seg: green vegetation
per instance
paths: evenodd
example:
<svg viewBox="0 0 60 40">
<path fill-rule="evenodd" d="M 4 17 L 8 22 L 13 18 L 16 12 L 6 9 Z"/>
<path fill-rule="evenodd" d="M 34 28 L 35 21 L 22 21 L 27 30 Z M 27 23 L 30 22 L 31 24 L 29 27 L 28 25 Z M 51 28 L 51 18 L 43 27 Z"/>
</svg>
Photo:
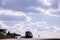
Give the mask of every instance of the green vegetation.
<svg viewBox="0 0 60 40">
<path fill-rule="evenodd" d="M 0 34 L 0 39 L 2 39 L 11 38 L 11 36 L 5 35 L 7 36 L 3 35 Z"/>
<path fill-rule="evenodd" d="M 16 36 L 21 36 L 19 34 L 13 33 L 9 33 L 11 32 L 6 33 L 6 29 L 0 29 L 0 39 L 4 39 L 11 38 L 16 38 Z"/>
</svg>

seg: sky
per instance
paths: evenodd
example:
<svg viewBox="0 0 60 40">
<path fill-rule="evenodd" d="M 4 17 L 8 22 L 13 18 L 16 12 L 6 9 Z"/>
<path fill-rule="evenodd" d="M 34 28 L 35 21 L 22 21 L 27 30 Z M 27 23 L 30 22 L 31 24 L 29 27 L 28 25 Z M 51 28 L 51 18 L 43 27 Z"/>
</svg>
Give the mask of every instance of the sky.
<svg viewBox="0 0 60 40">
<path fill-rule="evenodd" d="M 6 30 L 12 32 L 10 33 L 14 33 L 14 32 L 19 34 L 24 35 L 25 32 L 27 31 L 31 31 L 33 33 L 33 37 L 36 38 L 60 38 L 60 0 L 0 0 L 0 29 L 8 29 Z M 40 37 L 37 36 L 40 35 Z"/>
</svg>

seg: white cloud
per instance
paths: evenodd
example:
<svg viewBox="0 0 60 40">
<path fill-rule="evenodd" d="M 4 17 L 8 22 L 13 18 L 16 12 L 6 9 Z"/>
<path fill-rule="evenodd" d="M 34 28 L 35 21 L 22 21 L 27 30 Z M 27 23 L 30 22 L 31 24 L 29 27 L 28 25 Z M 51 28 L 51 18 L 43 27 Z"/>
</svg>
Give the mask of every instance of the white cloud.
<svg viewBox="0 0 60 40">
<path fill-rule="evenodd" d="M 4 29 L 8 29 L 9 27 L 2 22 L 4 21 L 0 21 L 0 28 L 2 29 L 3 28 Z"/>
<path fill-rule="evenodd" d="M 48 25 L 46 22 L 36 22 L 37 27 L 37 31 L 39 27 L 40 29 L 38 30 L 43 30 L 44 29 L 45 30 L 50 27 Z"/>
<path fill-rule="evenodd" d="M 7 15 L 19 16 L 26 15 L 22 12 L 18 12 L 17 10 L 17 12 L 12 10 L 0 10 L 0 14 L 4 15 L 2 14 Z"/>
<path fill-rule="evenodd" d="M 26 15 L 24 16 L 28 19 L 26 20 L 27 22 L 32 21 L 32 18 Z"/>
<path fill-rule="evenodd" d="M 56 17 L 60 17 L 60 3 L 57 3 L 59 4 L 55 4 L 59 6 L 55 9 L 51 6 L 45 9 L 40 7 L 34 7 L 32 6 L 28 8 L 33 9 L 36 11 L 45 15 L 53 16 Z M 48 6 L 53 4 L 54 1 L 55 2 L 54 0 L 38 0 L 40 3 L 42 1 L 42 3 L 48 5 Z M 51 3 L 51 2 L 52 2 L 52 3 Z"/>
<path fill-rule="evenodd" d="M 24 16 L 25 17 L 27 22 L 31 21 L 32 20 L 31 17 L 27 16 L 27 14 L 21 11 L 17 11 L 9 10 L 0 10 L 0 15 L 5 15 L 16 16 L 16 17 L 19 16 L 17 17 Z"/>
<path fill-rule="evenodd" d="M 42 2 L 44 5 L 51 6 L 52 4 L 52 0 L 38 0 L 38 2 Z"/>
<path fill-rule="evenodd" d="M 60 36 L 60 27 L 55 25 L 50 25 L 47 23 L 43 21 L 44 22 L 36 22 L 35 25 L 37 25 L 36 28 L 35 33 L 34 33 L 37 38 L 38 36 L 39 35 L 41 36 L 38 38 L 59 38 Z M 43 30 L 44 31 L 37 31 L 39 30 Z M 39 28 L 40 28 L 41 29 L 39 29 Z M 37 36 L 37 34 L 38 34 L 38 35 Z"/>
<path fill-rule="evenodd" d="M 56 32 L 60 33 L 60 26 L 55 26 L 53 27 L 57 30 L 54 32 Z"/>
<path fill-rule="evenodd" d="M 37 30 L 42 31 L 42 30 L 45 31 L 51 31 L 52 32 L 53 31 L 54 33 L 56 29 L 55 28 L 53 25 L 50 25 L 45 22 L 36 22 L 35 25 L 37 25 Z"/>
<path fill-rule="evenodd" d="M 34 38 L 38 38 L 38 35 L 40 35 L 40 37 L 39 38 L 59 38 L 60 37 L 60 34 L 57 29 L 60 29 L 58 26 L 50 25 L 48 23 L 45 22 L 36 22 L 35 25 L 38 25 L 36 26 L 35 30 L 34 29 L 32 31 L 34 36 L 36 36 Z M 38 31 L 38 30 L 43 30 L 43 31 Z M 39 28 L 40 28 L 40 29 Z M 33 31 L 34 30 L 34 31 Z"/>
<path fill-rule="evenodd" d="M 58 7 L 58 9 L 48 8 L 48 9 L 45 9 L 40 7 L 30 7 L 31 9 L 33 9 L 39 12 L 40 13 L 44 14 L 44 15 L 54 16 L 54 17 L 60 17 L 60 13 L 59 13 L 60 12 L 60 6 Z M 59 4 L 60 5 L 60 4 Z"/>
<path fill-rule="evenodd" d="M 19 23 L 21 24 L 17 24 L 12 27 L 14 31 L 12 32 L 21 33 L 23 35 L 26 30 L 26 29 L 23 23 Z"/>
<path fill-rule="evenodd" d="M 41 24 L 42 26 L 49 25 L 45 22 L 38 22 L 40 21 L 36 22 L 36 25 L 40 26 Z"/>
</svg>

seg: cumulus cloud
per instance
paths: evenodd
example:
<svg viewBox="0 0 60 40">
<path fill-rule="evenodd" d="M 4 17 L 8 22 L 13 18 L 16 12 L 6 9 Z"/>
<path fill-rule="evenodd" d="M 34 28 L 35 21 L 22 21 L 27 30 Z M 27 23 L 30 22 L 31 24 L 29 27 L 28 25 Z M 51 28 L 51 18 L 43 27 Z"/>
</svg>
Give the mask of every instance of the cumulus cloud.
<svg viewBox="0 0 60 40">
<path fill-rule="evenodd" d="M 22 12 L 16 12 L 12 10 L 0 10 L 0 14 L 9 15 L 19 16 L 26 15 Z M 20 13 L 20 14 L 19 15 L 19 13 Z"/>
<path fill-rule="evenodd" d="M 12 32 L 10 33 L 15 33 L 13 32 L 20 34 L 24 35 L 24 34 L 26 30 L 24 24 L 22 23 L 17 24 L 12 26 L 8 26 L 8 25 L 3 22 L 5 21 L 0 21 L 0 29 L 8 29 L 6 30 Z M 24 30 L 23 31 L 23 29 L 24 29 Z"/>
<path fill-rule="evenodd" d="M 38 2 L 42 2 L 44 5 L 51 6 L 52 5 L 52 1 L 51 3 L 52 0 L 38 0 Z"/>
<path fill-rule="evenodd" d="M 29 8 L 33 9 L 39 13 L 44 14 L 51 16 L 60 17 L 60 13 L 59 15 L 60 11 L 60 8 L 58 6 L 58 9 L 51 9 L 53 8 L 46 9 L 39 7 L 31 7 Z M 32 14 L 33 14 L 33 13 L 32 12 Z"/>
<path fill-rule="evenodd" d="M 32 5 L 33 7 L 40 7 L 40 8 L 43 8 L 44 11 L 46 10 L 46 11 L 51 8 L 54 9 L 57 8 L 59 9 L 58 6 L 59 5 L 59 0 L 34 0 L 33 2 L 32 0 L 2 0 L 2 4 L 4 4 L 5 6 L 0 6 L 1 8 L 3 8 L 3 9 L 19 10 L 19 11 L 24 11 L 24 12 L 35 12 L 35 13 L 38 12 L 38 10 L 37 11 L 31 8 L 30 8 Z M 5 4 L 6 4 L 6 5 Z M 12 5 L 11 5 L 12 4 Z M 45 9 L 45 10 L 44 9 Z M 46 9 L 47 9 L 47 10 Z"/>
<path fill-rule="evenodd" d="M 37 22 L 34 24 L 38 26 L 36 26 L 36 32 L 35 30 L 36 34 L 35 34 L 37 38 L 39 34 L 40 36 L 40 38 L 59 38 L 60 36 L 59 37 L 59 32 L 58 33 L 57 28 L 59 31 L 60 28 L 60 27 L 52 25 L 47 24 L 49 23 L 43 22 Z M 55 33 L 55 34 L 54 35 L 54 33 Z M 37 36 L 37 34 L 38 34 L 38 35 Z"/>
<path fill-rule="evenodd" d="M 50 6 L 46 8 L 45 7 L 43 8 L 39 7 L 41 6 L 37 7 L 32 7 L 34 6 L 28 8 L 33 9 L 35 10 L 33 11 L 37 11 L 39 13 L 49 15 L 49 16 L 60 17 L 60 13 L 59 15 L 60 11 L 60 4 L 57 0 L 57 2 L 54 0 L 38 0 L 38 2 L 42 2 L 44 5 L 45 6 Z M 55 5 L 55 7 L 56 7 L 58 8 L 51 7 Z"/>
<path fill-rule="evenodd" d="M 22 20 L 19 17 L 22 17 L 25 21 L 31 21 L 32 20 L 31 17 L 28 16 L 23 12 L 22 11 L 13 11 L 13 10 L 0 10 L 0 15 L 6 15 L 4 18 L 2 17 L 3 19 L 5 18 L 5 19 L 7 19 L 7 20 L 12 20 L 13 17 L 14 20 Z M 15 17 L 15 19 L 14 18 Z M 7 16 L 8 16 L 8 17 Z M 10 16 L 10 17 L 9 16 Z M 12 16 L 12 17 L 11 16 Z M 6 18 L 7 17 L 7 18 Z M 9 18 L 8 17 L 9 17 Z M 11 18 L 10 18 L 11 17 Z M 17 18 L 16 18 L 17 17 Z M 23 18 L 24 17 L 24 18 Z"/>
<path fill-rule="evenodd" d="M 17 24 L 10 28 L 10 32 L 15 32 L 19 34 L 24 35 L 24 34 L 26 30 L 26 29 L 23 23 L 18 23 L 20 24 Z M 12 31 L 11 29 L 12 27 Z M 9 29 L 8 28 L 8 30 L 9 30 Z"/>
<path fill-rule="evenodd" d="M 52 25 L 50 25 L 45 22 L 36 22 L 38 32 L 39 31 L 52 31 L 50 32 L 55 31 L 55 27 Z"/>
<path fill-rule="evenodd" d="M 0 29 L 8 29 L 9 27 L 2 22 L 4 21 L 0 21 Z"/>
</svg>

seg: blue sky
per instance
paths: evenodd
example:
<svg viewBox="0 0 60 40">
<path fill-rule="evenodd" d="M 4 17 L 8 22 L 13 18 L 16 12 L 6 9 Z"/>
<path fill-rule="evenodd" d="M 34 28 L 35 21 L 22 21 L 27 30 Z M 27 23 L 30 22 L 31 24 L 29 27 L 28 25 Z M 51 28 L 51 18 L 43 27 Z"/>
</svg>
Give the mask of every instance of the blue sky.
<svg viewBox="0 0 60 40">
<path fill-rule="evenodd" d="M 6 29 L 7 29 L 7 31 L 18 33 L 24 35 L 25 31 L 29 30 L 30 31 L 34 34 L 34 36 L 33 34 L 34 38 L 38 38 L 38 35 L 40 35 L 39 39 L 40 38 L 52 38 L 50 37 L 55 38 L 60 38 L 60 0 L 0 0 L 0 28 L 3 29 L 1 28 Z"/>
</svg>

